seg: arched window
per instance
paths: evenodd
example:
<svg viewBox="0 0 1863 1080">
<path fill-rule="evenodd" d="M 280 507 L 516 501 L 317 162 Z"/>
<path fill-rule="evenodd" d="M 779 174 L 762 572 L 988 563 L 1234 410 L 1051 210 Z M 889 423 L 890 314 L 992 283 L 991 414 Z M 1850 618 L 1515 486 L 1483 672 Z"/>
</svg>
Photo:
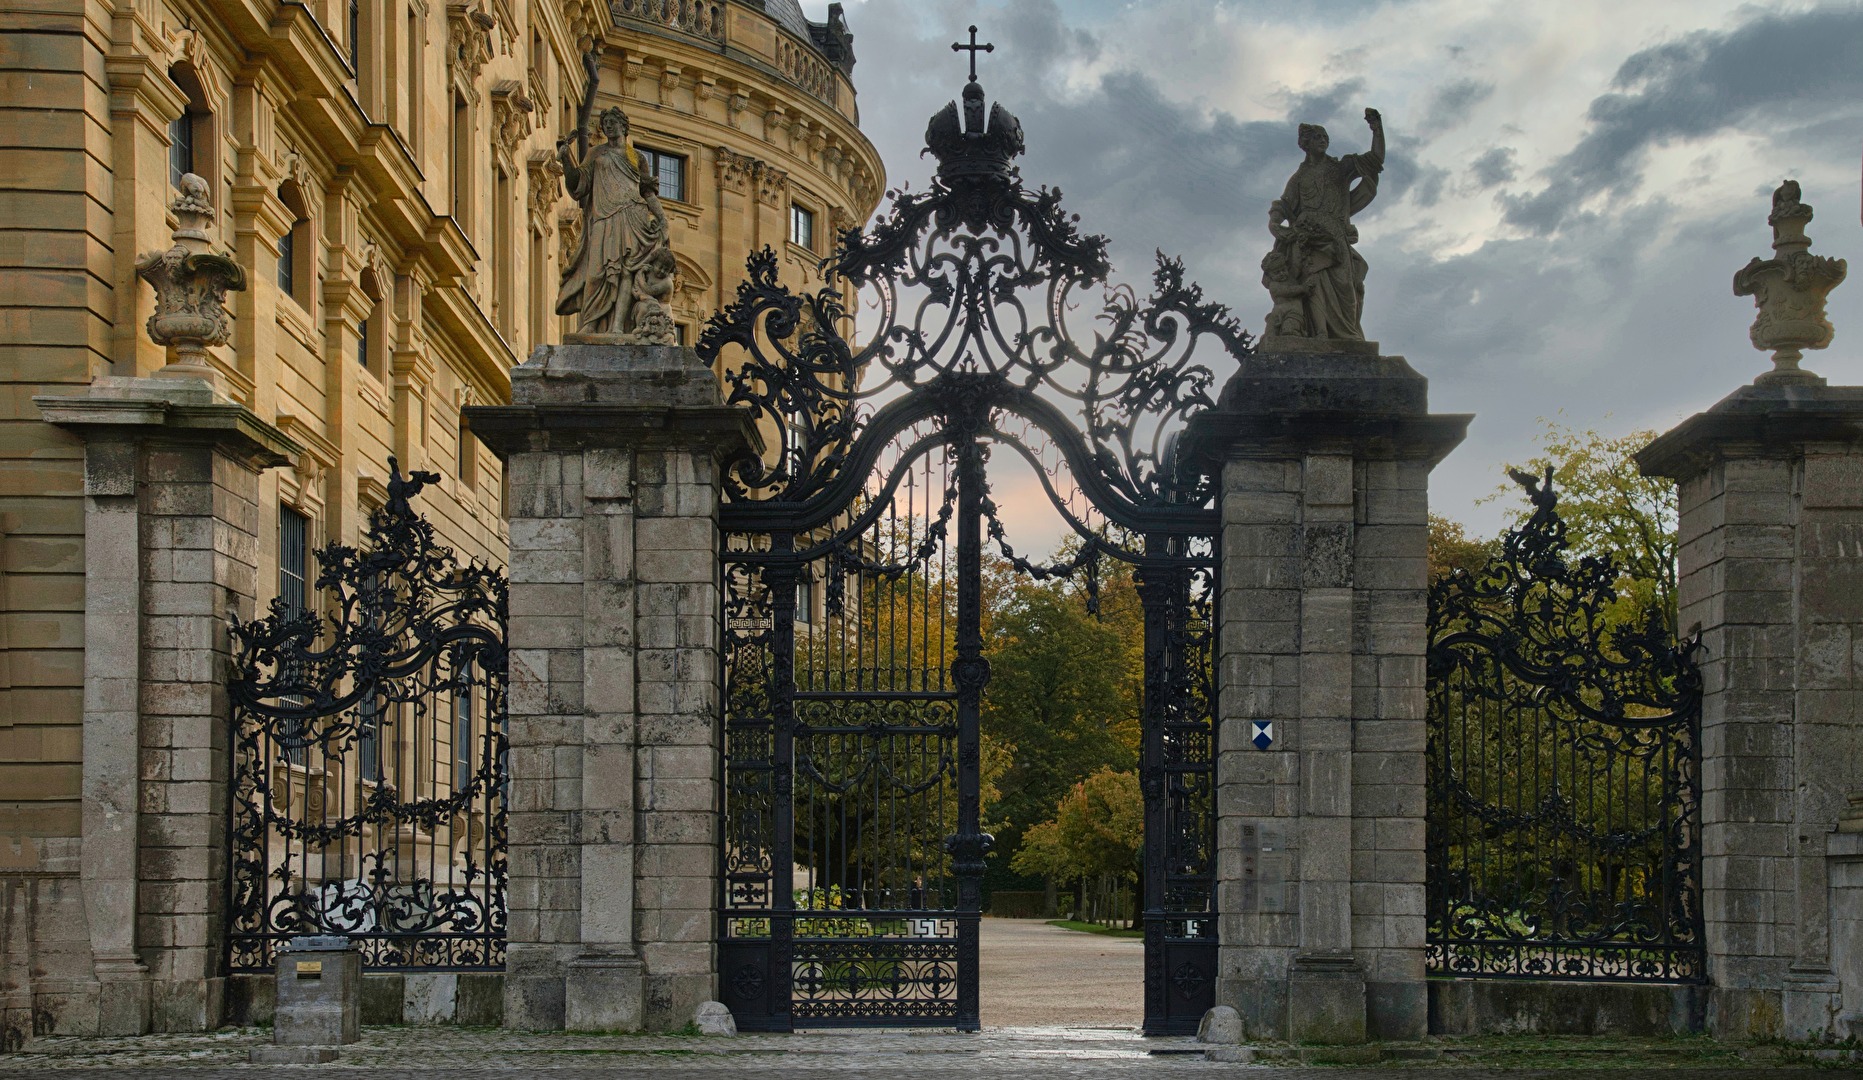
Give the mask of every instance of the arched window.
<svg viewBox="0 0 1863 1080">
<path fill-rule="evenodd" d="M 307 201 L 299 185 L 294 181 L 287 181 L 278 189 L 279 198 L 293 218 L 292 223 L 280 237 L 276 282 L 279 289 L 306 310 L 310 310 L 314 273 L 314 255 Z"/>
<path fill-rule="evenodd" d="M 362 319 L 357 328 L 356 360 L 361 367 L 379 378 L 384 377 L 387 371 L 388 334 L 387 329 L 388 318 L 385 303 L 387 283 L 381 281 L 374 269 L 363 270 L 359 283 L 364 294 L 371 303 L 369 314 Z"/>
<path fill-rule="evenodd" d="M 169 123 L 168 179 L 172 187 L 179 188 L 182 177 L 189 173 L 200 175 L 209 183 L 210 200 L 217 191 L 217 170 L 214 166 L 214 135 L 213 114 L 191 61 L 181 61 L 170 68 L 169 76 L 188 98 L 182 114 Z"/>
<path fill-rule="evenodd" d="M 456 471 L 462 493 L 476 492 L 479 482 L 478 453 L 479 445 L 477 438 L 471 431 L 467 417 L 462 412 L 458 424 L 457 467 Z"/>
</svg>

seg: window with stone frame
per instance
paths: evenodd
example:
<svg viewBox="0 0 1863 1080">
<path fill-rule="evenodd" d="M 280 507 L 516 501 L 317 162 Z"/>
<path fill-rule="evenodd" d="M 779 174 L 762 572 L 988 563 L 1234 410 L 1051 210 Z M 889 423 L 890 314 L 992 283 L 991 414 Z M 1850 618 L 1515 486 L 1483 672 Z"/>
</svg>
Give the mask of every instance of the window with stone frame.
<svg viewBox="0 0 1863 1080">
<path fill-rule="evenodd" d="M 456 473 L 462 494 L 476 491 L 479 481 L 478 454 L 478 440 L 471 432 L 468 419 L 462 414 L 459 419 L 457 434 L 457 464 Z"/>
<path fill-rule="evenodd" d="M 181 115 L 170 122 L 168 129 L 169 139 L 168 176 L 170 185 L 178 189 L 183 176 L 189 173 L 201 176 L 208 182 L 211 199 L 216 187 L 213 164 L 214 144 L 214 118 L 200 81 L 190 63 L 184 61 L 169 68 L 169 77 L 187 98 Z"/>
<path fill-rule="evenodd" d="M 476 733 L 474 729 L 473 686 L 469 678 L 463 676 L 454 690 L 453 734 L 454 738 L 453 756 L 454 760 L 453 791 L 458 792 L 470 787 L 476 766 Z"/>
<path fill-rule="evenodd" d="M 687 190 L 687 160 L 684 156 L 660 150 L 637 146 L 636 150 L 641 155 L 643 172 L 657 180 L 659 199 L 680 202 L 689 201 Z"/>
<path fill-rule="evenodd" d="M 314 272 L 313 267 L 314 242 L 306 197 L 297 182 L 288 180 L 278 188 L 278 197 L 292 218 L 292 224 L 280 235 L 276 282 L 280 290 L 308 312 L 310 308 Z"/>
<path fill-rule="evenodd" d="M 815 212 L 799 204 L 792 204 L 790 216 L 791 221 L 790 236 L 791 242 L 812 252 L 815 247 Z"/>
<path fill-rule="evenodd" d="M 277 555 L 278 571 L 277 596 L 285 610 L 293 615 L 302 614 L 310 608 L 310 520 L 308 516 L 283 503 L 279 505 Z M 309 746 L 302 741 L 302 726 L 293 724 L 285 726 L 285 759 L 289 764 L 302 767 L 309 764 Z M 306 704 L 307 700 L 294 696 L 284 700 L 290 704 Z"/>
</svg>

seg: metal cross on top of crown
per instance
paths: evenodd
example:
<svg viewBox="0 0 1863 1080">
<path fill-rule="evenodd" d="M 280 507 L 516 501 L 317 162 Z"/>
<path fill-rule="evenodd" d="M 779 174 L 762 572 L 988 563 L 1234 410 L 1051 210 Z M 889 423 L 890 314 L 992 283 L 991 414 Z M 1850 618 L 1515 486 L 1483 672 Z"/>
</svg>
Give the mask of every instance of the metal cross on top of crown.
<svg viewBox="0 0 1863 1080">
<path fill-rule="evenodd" d="M 968 45 L 957 41 L 951 44 L 953 51 L 966 51 L 970 52 L 969 63 L 969 81 L 973 83 L 978 82 L 977 67 L 977 52 L 994 52 L 994 43 L 977 44 L 978 27 L 972 24 L 968 29 L 970 41 Z"/>
</svg>

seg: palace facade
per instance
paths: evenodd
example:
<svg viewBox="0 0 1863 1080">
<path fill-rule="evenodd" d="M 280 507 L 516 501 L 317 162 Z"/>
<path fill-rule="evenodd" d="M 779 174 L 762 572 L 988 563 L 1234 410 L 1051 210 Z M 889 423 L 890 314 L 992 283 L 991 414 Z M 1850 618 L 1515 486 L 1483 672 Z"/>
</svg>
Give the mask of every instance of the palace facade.
<svg viewBox="0 0 1863 1080">
<path fill-rule="evenodd" d="M 99 1031 L 98 904 L 83 872 L 87 645 L 86 616 L 86 445 L 43 418 L 34 397 L 78 394 L 97 377 L 151 376 L 172 359 L 145 331 L 155 296 L 135 275 L 138 256 L 166 249 L 178 221 L 170 207 L 184 174 L 204 177 L 215 213 L 212 244 L 243 267 L 248 287 L 228 296 L 233 336 L 210 356 L 218 390 L 299 447 L 287 465 L 260 473 L 251 552 L 214 553 L 257 568 L 252 597 L 305 596 L 317 546 L 355 542 L 387 496 L 388 459 L 439 474 L 420 507 L 459 556 L 502 565 L 507 545 L 502 465 L 471 433 L 462 409 L 509 400 L 511 367 L 570 327 L 554 312 L 559 272 L 578 242 L 575 206 L 563 195 L 556 144 L 575 130 L 585 95 L 629 113 L 632 141 L 657 174 L 679 267 L 673 310 L 683 342 L 736 293 L 749 252 L 773 247 L 789 285 L 811 285 L 837 231 L 865 222 L 883 190 L 883 164 L 858 127 L 851 38 L 837 4 L 816 24 L 791 0 L 56 0 L 0 13 L 0 540 L 0 1033 Z M 174 751 L 144 715 L 140 743 L 141 879 L 135 940 L 158 983 L 149 1024 L 172 1031 L 217 1026 L 223 927 L 208 867 L 168 864 L 150 822 L 212 821 L 225 807 L 158 805 L 176 782 L 217 766 Z M 139 635 L 145 651 L 173 645 L 160 584 L 143 586 Z M 142 567 L 149 583 L 187 570 Z"/>
</svg>

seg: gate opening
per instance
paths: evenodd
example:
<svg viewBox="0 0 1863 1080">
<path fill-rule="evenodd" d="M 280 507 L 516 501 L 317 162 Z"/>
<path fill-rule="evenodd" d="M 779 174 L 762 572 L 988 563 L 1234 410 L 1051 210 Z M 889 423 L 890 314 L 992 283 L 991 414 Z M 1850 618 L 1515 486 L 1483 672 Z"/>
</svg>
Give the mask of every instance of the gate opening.
<svg viewBox="0 0 1863 1080">
<path fill-rule="evenodd" d="M 725 804 L 719 916 L 721 993 L 744 1029 L 925 1024 L 977 1030 L 982 881 L 995 840 L 981 812 L 997 754 L 981 725 L 993 668 L 984 648 L 985 606 L 1007 578 L 1066 579 L 1090 593 L 1114 564 L 1128 568 L 1141 604 L 1143 683 L 1137 768 L 1142 792 L 1145 1031 L 1191 1031 L 1212 999 L 1216 969 L 1214 897 L 1214 492 L 1208 478 L 1180 463 L 1174 437 L 1191 413 L 1210 406 L 1211 372 L 1190 358 L 1205 338 L 1240 357 L 1249 341 L 1223 306 L 1207 303 L 1176 262 L 1160 258 L 1147 300 L 1125 286 L 1109 287 L 1104 238 L 1081 234 L 1055 192 L 1027 190 L 1010 161 L 1024 149 L 1021 124 L 972 79 L 927 129 L 939 172 L 926 192 L 895 194 L 890 214 L 870 229 L 841 235 L 821 292 L 798 295 L 779 283 L 774 252 L 754 254 L 736 302 L 709 323 L 698 353 L 725 370 L 729 401 L 753 412 L 771 450 L 723 463 Z M 991 461 L 1022 460 L 1073 539 L 1057 562 L 1031 561 L 1008 541 Z M 1093 291 L 1103 291 L 1090 335 L 1068 325 Z"/>
</svg>

